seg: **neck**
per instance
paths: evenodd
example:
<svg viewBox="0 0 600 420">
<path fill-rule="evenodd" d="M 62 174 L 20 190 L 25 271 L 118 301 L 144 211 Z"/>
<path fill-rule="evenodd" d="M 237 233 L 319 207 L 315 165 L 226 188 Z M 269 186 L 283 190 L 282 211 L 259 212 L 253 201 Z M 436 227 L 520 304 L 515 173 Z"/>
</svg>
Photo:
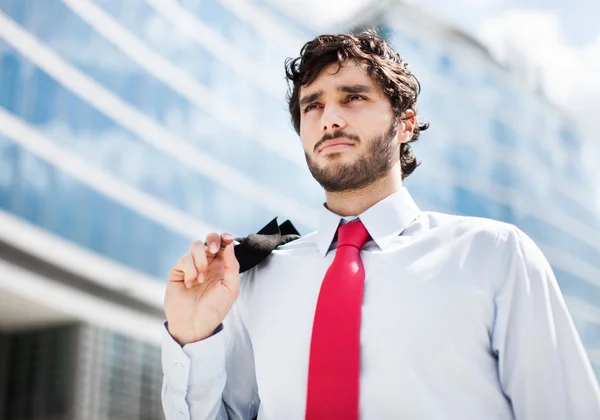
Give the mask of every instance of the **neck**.
<svg viewBox="0 0 600 420">
<path fill-rule="evenodd" d="M 381 178 L 375 182 L 361 189 L 348 191 L 336 192 L 326 192 L 326 203 L 329 210 L 341 216 L 357 216 L 365 211 L 380 201 L 402 189 L 402 177 L 399 165 L 393 168 L 386 176 Z"/>
</svg>

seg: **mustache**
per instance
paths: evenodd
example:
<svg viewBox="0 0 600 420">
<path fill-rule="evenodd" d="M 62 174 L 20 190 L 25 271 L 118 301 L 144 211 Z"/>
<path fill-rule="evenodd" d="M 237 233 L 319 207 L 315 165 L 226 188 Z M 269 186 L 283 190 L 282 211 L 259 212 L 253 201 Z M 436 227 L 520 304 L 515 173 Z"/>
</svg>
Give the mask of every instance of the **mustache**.
<svg viewBox="0 0 600 420">
<path fill-rule="evenodd" d="M 333 131 L 333 134 L 329 133 L 324 134 L 322 138 L 315 144 L 313 151 L 315 152 L 322 146 L 325 141 L 332 140 L 338 138 L 344 138 L 360 143 L 360 138 L 356 135 L 345 133 L 343 130 Z"/>
</svg>

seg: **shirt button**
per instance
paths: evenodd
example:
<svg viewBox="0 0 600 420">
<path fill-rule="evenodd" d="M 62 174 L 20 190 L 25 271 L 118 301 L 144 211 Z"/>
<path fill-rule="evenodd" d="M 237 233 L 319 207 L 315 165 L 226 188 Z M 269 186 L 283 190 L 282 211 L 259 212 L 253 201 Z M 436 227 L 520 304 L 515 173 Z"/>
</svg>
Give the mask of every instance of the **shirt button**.
<svg viewBox="0 0 600 420">
<path fill-rule="evenodd" d="M 177 415 L 181 417 L 185 416 L 185 412 L 181 411 L 179 411 L 178 410 Z"/>
<path fill-rule="evenodd" d="M 177 368 L 182 369 L 184 366 L 182 363 L 176 362 L 175 365 Z"/>
</svg>

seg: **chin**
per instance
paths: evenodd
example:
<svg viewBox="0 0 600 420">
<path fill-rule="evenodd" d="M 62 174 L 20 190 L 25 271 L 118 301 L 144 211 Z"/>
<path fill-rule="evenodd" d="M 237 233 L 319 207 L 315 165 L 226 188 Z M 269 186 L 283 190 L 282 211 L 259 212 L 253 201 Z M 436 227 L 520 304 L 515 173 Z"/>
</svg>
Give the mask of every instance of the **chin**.
<svg viewBox="0 0 600 420">
<path fill-rule="evenodd" d="M 326 161 L 339 160 L 343 158 L 343 153 L 339 152 L 334 152 L 332 153 L 328 153 L 322 156 L 322 159 Z"/>
<path fill-rule="evenodd" d="M 338 152 L 332 152 L 321 155 L 313 155 L 313 157 L 306 156 L 309 169 L 312 167 L 319 171 L 326 172 L 332 175 L 337 173 L 345 168 L 354 166 L 358 160 L 358 155 L 354 153 Z"/>
<path fill-rule="evenodd" d="M 341 161 L 352 162 L 356 160 L 356 154 L 354 153 L 350 153 L 350 151 L 346 150 L 347 151 L 343 151 L 329 152 L 321 156 L 322 159 L 327 162 L 334 161 Z"/>
<path fill-rule="evenodd" d="M 327 156 L 325 164 L 321 165 L 321 169 L 328 172 L 332 174 L 337 173 L 341 170 L 346 167 L 352 167 L 353 161 L 348 160 L 338 156 L 331 157 Z"/>
</svg>

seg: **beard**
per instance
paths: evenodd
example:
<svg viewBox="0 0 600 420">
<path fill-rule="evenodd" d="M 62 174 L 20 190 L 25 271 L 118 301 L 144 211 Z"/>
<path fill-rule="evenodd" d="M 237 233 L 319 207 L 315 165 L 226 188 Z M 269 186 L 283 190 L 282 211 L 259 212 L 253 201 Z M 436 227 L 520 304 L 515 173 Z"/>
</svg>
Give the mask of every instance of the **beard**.
<svg viewBox="0 0 600 420">
<path fill-rule="evenodd" d="M 358 157 L 356 161 L 351 163 L 334 163 L 324 168 L 319 168 L 306 152 L 305 155 L 309 170 L 316 181 L 328 192 L 338 192 L 358 190 L 375 183 L 391 170 L 398 160 L 399 156 L 399 147 L 394 141 L 397 132 L 398 124 L 393 122 L 385 133 L 375 137 L 370 141 L 366 154 Z M 333 136 L 323 138 L 323 140 L 344 137 L 360 141 L 356 136 L 347 135 L 340 131 L 336 131 Z M 338 158 L 341 153 L 331 153 L 325 157 L 331 160 Z"/>
</svg>

